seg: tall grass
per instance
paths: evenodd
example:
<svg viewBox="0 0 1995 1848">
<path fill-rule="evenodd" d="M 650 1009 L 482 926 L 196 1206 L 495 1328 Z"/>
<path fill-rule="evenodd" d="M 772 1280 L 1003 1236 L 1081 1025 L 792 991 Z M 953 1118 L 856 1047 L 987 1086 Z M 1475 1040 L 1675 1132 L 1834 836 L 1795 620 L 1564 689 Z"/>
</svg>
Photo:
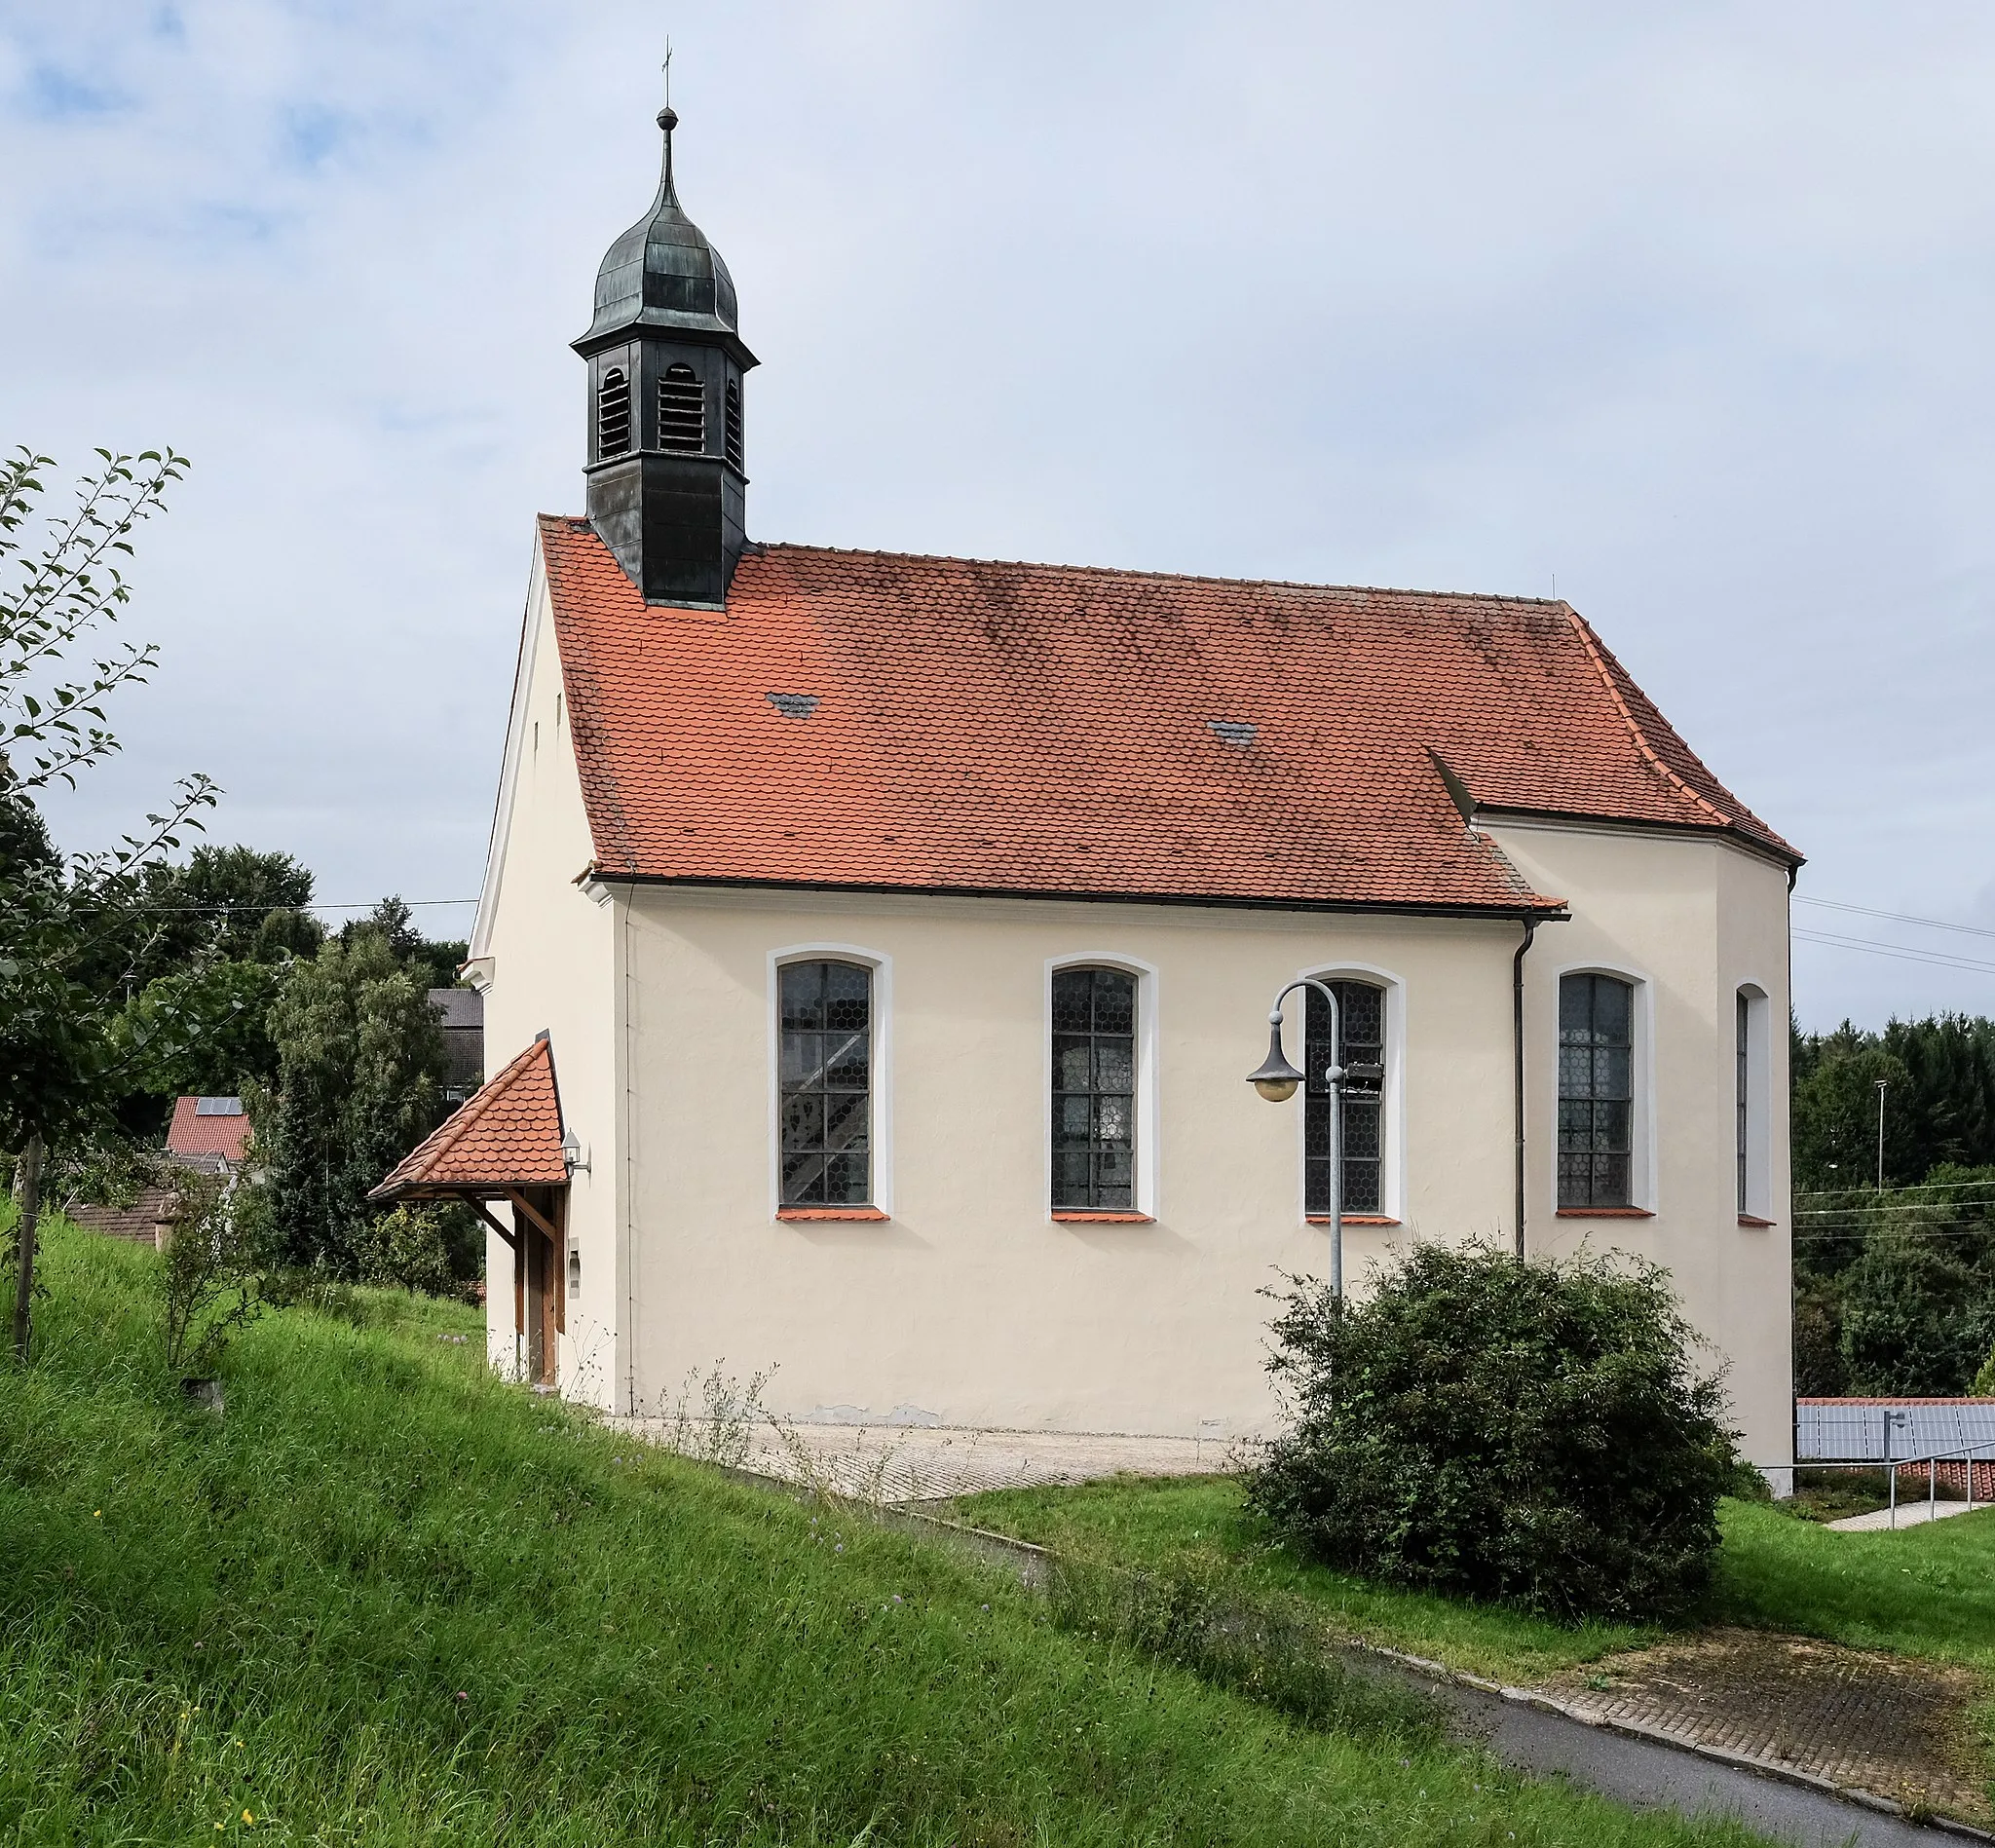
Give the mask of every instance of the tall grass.
<svg viewBox="0 0 1995 1848">
<path fill-rule="evenodd" d="M 1635 1817 L 1556 1786 L 1518 1784 L 1478 1756 L 1428 1740 L 1312 1729 L 1227 1694 L 1124 1641 L 1066 1632 L 1000 1575 L 834 1510 L 814 1511 L 619 1437 L 484 1375 L 471 1311 L 380 1299 L 365 1317 L 285 1309 L 249 1328 L 226 1360 L 226 1416 L 184 1404 L 163 1362 L 149 1254 L 52 1227 L 35 1364 L 0 1377 L 0 1842 L 190 1843 L 253 1832 L 300 1842 L 1016 1844 L 1173 1843 L 1665 1843 L 1746 1839 L 1728 1827 Z"/>
</svg>

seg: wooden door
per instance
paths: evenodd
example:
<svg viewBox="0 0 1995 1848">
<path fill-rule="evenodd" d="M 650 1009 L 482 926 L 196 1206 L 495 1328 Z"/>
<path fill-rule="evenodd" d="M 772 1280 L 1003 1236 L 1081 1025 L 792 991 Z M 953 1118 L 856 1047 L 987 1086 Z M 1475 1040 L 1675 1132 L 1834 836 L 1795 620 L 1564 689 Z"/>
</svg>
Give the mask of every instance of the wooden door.
<svg viewBox="0 0 1995 1848">
<path fill-rule="evenodd" d="M 557 1286 L 552 1243 L 538 1228 L 528 1225 L 521 1227 L 526 1256 L 526 1357 L 528 1380 L 534 1384 L 552 1384 L 558 1350 L 553 1329 L 553 1300 Z"/>
</svg>

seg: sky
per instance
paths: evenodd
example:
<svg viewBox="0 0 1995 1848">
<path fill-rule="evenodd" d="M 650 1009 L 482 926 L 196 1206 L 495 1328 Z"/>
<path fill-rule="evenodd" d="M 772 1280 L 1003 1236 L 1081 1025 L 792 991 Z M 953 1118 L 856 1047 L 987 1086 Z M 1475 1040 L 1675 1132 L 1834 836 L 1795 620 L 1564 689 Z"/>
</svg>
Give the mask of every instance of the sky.
<svg viewBox="0 0 1995 1848">
<path fill-rule="evenodd" d="M 131 631 L 162 643 L 160 673 L 113 713 L 125 754 L 49 811 L 65 846 L 108 841 L 197 769 L 226 789 L 209 837 L 297 853 L 330 903 L 470 898 L 482 870 L 537 510 L 580 510 L 583 368 L 574 355 L 600 255 L 653 194 L 662 45 L 671 36 L 681 200 L 730 262 L 760 368 L 748 381 L 749 529 L 756 539 L 1335 583 L 1563 596 L 1584 613 L 1728 786 L 1810 856 L 1797 887 L 1796 1011 L 1809 1029 L 1948 1008 L 1995 1015 L 1995 13 L 1981 0 L 1887 5 L 1297 4 L 637 4 L 635 0 L 0 0 L 0 437 L 80 470 L 94 448 L 175 447 L 194 467 L 133 563 Z M 419 913 L 434 935 L 462 934 L 469 904 Z"/>
</svg>

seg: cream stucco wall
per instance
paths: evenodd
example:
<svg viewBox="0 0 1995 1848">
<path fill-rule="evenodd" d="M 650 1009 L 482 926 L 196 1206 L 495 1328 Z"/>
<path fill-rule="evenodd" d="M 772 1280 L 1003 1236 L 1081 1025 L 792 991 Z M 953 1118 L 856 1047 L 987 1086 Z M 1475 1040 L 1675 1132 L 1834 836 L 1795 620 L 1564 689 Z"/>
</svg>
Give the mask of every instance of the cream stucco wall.
<svg viewBox="0 0 1995 1848">
<path fill-rule="evenodd" d="M 588 1167 L 570 1184 L 568 1244 L 581 1255 L 581 1289 L 568 1295 L 559 1367 L 566 1391 L 608 1405 L 623 1366 L 617 1354 L 620 1207 L 616 1103 L 621 1079 L 617 918 L 613 907 L 577 886 L 592 857 L 544 574 L 537 561 L 530 588 L 493 841 L 472 953 L 471 976 L 483 986 L 486 1075 L 493 1075 L 545 1030 L 549 1033 L 564 1115 L 577 1126 Z M 519 1366 L 510 1248 L 495 1234 L 487 1234 L 488 1348 L 493 1364 L 511 1371 Z"/>
<path fill-rule="evenodd" d="M 1405 1229 L 1349 1228 L 1347 1262 L 1354 1275 L 1396 1235 L 1504 1234 L 1510 1192 L 1509 962 L 1515 924 L 1320 918 L 1198 908 L 637 889 L 626 896 L 633 1055 L 630 1107 L 636 1321 L 626 1399 L 656 1405 L 696 1366 L 779 1367 L 771 1401 L 797 1415 L 921 1416 L 973 1426 L 1225 1434 L 1262 1428 L 1270 1414 L 1261 1336 L 1270 1308 L 1255 1292 L 1283 1271 L 1324 1272 L 1328 1232 L 1302 1217 L 1299 1102 L 1270 1108 L 1242 1079 L 1264 1052 L 1267 1001 L 1297 973 L 1354 972 L 1391 983 L 1400 1029 L 1389 1076 L 1387 1192 Z M 876 962 L 885 1151 L 875 1196 L 893 1214 L 889 1224 L 778 1221 L 772 1169 L 772 997 L 777 958 L 827 950 Z M 1047 1206 L 1048 968 L 1067 961 L 1122 962 L 1142 975 L 1140 1006 L 1154 1025 L 1153 1224 L 1055 1223 Z"/>
<path fill-rule="evenodd" d="M 1562 825 L 1505 825 L 1491 831 L 1536 889 L 1568 898 L 1572 921 L 1543 927 L 1528 960 L 1526 984 L 1528 1205 L 1531 1249 L 1565 1254 L 1583 1246 L 1632 1252 L 1669 1268 L 1690 1320 L 1729 1366 L 1728 1387 L 1747 1457 L 1777 1470 L 1791 1464 L 1790 1264 L 1791 1211 L 1788 1168 L 1788 881 L 1784 870 L 1726 842 L 1652 832 L 1621 832 Z M 1649 1219 L 1560 1214 L 1556 1205 L 1558 977 L 1583 968 L 1606 971 L 1637 981 L 1637 1199 Z M 1743 1226 L 1738 1209 L 1735 1152 L 1735 1009 L 1738 991 L 1748 985 L 1759 991 L 1753 1063 L 1754 1129 L 1764 1166 L 1753 1199 L 1771 1226 Z"/>
<path fill-rule="evenodd" d="M 582 1271 L 560 1354 L 563 1391 L 618 1410 L 668 1407 L 694 1369 L 778 1369 L 768 1401 L 795 1416 L 936 1419 L 959 1425 L 1230 1436 L 1266 1428 L 1274 1411 L 1262 1365 L 1267 1285 L 1282 1272 L 1325 1273 L 1329 1232 L 1301 1213 L 1301 1105 L 1267 1106 L 1241 1079 L 1263 1054 L 1268 999 L 1299 973 L 1364 975 L 1388 987 L 1385 1204 L 1397 1226 L 1346 1229 L 1352 1287 L 1393 1242 L 1513 1235 L 1511 971 L 1519 924 L 1158 906 L 576 884 L 591 857 L 543 584 L 535 573 L 492 861 L 473 952 L 486 975 L 488 1067 L 550 1031 L 565 1113 L 591 1165 L 574 1179 L 568 1232 Z M 1626 1249 L 1664 1263 L 1728 1377 L 1747 1455 L 1778 1469 L 1789 1459 L 1787 886 L 1784 871 L 1731 845 L 1663 832 L 1507 824 L 1492 831 L 1534 888 L 1568 899 L 1573 920 L 1542 927 L 1526 962 L 1528 1240 L 1531 1250 Z M 783 956 L 830 952 L 875 963 L 879 1222 L 778 1220 L 774 1178 L 774 968 Z M 1056 1222 L 1047 1208 L 1050 968 L 1063 961 L 1120 962 L 1141 976 L 1143 1226 Z M 1555 1154 L 1558 977 L 1573 967 L 1609 970 L 1639 982 L 1640 1218 L 1558 1216 Z M 1734 1009 L 1743 985 L 1762 1005 L 1755 1189 L 1771 1227 L 1740 1225 L 1734 1177 Z M 514 1356 L 508 1250 L 493 1240 L 490 1322 L 495 1361 Z"/>
</svg>

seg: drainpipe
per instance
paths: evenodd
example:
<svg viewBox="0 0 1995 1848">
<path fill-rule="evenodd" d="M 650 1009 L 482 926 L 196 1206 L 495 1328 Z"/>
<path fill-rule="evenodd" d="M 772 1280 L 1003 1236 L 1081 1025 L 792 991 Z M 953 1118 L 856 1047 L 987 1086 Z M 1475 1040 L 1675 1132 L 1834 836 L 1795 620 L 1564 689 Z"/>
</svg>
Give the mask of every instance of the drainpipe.
<svg viewBox="0 0 1995 1848">
<path fill-rule="evenodd" d="M 1522 1261 L 1525 1254 L 1525 1091 L 1524 959 L 1532 946 L 1538 920 L 1529 913 L 1522 917 L 1524 934 L 1513 960 L 1514 1109 L 1515 1113 L 1515 1256 Z"/>
</svg>

